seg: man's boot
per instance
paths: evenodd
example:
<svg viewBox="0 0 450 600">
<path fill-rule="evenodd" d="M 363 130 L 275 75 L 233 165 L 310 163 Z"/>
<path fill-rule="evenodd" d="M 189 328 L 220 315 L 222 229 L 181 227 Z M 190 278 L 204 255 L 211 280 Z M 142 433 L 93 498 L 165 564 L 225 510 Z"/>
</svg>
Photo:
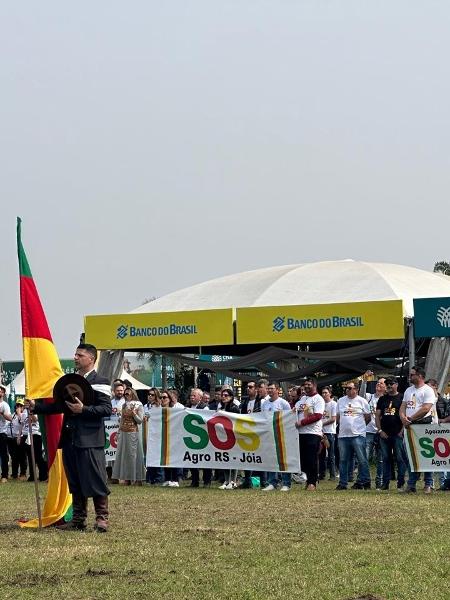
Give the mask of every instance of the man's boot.
<svg viewBox="0 0 450 600">
<path fill-rule="evenodd" d="M 109 515 L 108 508 L 108 496 L 94 496 L 93 499 L 95 509 L 96 517 L 95 529 L 100 533 L 106 532 L 108 528 L 108 519 Z"/>
<path fill-rule="evenodd" d="M 66 523 L 57 526 L 58 529 L 65 530 L 75 530 L 82 531 L 86 530 L 87 522 L 87 498 L 83 496 L 72 494 L 72 505 L 73 513 L 72 520 Z"/>
</svg>

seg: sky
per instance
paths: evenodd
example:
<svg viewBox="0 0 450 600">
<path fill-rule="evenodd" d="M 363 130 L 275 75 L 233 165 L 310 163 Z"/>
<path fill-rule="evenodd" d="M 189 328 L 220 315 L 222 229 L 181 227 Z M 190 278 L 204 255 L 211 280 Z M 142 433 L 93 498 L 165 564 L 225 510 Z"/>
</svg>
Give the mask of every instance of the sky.
<svg viewBox="0 0 450 600">
<path fill-rule="evenodd" d="M 448 260 L 450 157 L 450 80 L 448 74 L 450 3 L 439 1 L 226 0 L 116 1 L 41 2 L 4 0 L 0 5 L 0 74 L 2 79 L 0 141 L 0 225 L 1 263 L 0 359 L 9 360 L 22 358 L 16 241 L 16 216 L 22 217 L 22 239 L 60 357 L 72 357 L 87 314 L 123 313 L 138 307 L 147 299 L 223 275 L 275 265 L 343 259 L 398 263 L 431 270 L 436 260 Z"/>
</svg>

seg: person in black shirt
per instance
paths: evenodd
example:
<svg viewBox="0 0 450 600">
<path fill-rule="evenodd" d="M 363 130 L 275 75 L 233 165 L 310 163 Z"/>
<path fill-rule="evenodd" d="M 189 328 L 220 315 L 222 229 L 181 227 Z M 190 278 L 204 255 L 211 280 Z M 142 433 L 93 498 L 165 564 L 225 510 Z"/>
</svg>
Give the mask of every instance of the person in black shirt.
<svg viewBox="0 0 450 600">
<path fill-rule="evenodd" d="M 380 433 L 380 444 L 383 460 L 383 482 L 381 488 L 383 490 L 388 490 L 391 476 L 391 460 L 393 452 L 396 460 L 398 472 L 397 483 L 397 489 L 401 490 L 404 486 L 407 461 L 403 443 L 403 426 L 399 414 L 400 407 L 403 399 L 403 394 L 398 392 L 398 381 L 394 378 L 389 377 L 385 379 L 387 394 L 379 398 L 376 410 L 376 425 Z"/>
</svg>

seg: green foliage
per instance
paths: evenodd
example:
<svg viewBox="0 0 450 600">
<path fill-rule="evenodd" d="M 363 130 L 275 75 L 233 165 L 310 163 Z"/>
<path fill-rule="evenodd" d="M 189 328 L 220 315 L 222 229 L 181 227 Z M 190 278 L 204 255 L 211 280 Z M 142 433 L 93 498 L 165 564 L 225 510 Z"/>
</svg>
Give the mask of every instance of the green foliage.
<svg viewBox="0 0 450 600">
<path fill-rule="evenodd" d="M 450 275 L 450 263 L 445 261 L 440 261 L 435 263 L 433 271 L 442 273 L 446 275 Z"/>
</svg>

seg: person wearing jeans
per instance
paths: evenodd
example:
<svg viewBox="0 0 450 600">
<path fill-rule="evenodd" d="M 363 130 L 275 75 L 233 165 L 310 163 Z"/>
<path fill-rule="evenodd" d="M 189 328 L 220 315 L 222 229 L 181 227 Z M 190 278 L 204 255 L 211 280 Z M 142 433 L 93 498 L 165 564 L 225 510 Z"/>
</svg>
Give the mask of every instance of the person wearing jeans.
<svg viewBox="0 0 450 600">
<path fill-rule="evenodd" d="M 340 437 L 338 441 L 339 445 L 341 466 L 340 471 L 340 478 L 339 487 L 347 488 L 348 482 L 348 471 L 347 466 L 354 451 L 359 465 L 357 481 L 352 487 L 354 489 L 370 489 L 371 481 L 369 467 L 366 452 L 366 442 L 364 434 L 348 437 Z"/>
<path fill-rule="evenodd" d="M 402 489 L 405 483 L 405 477 L 407 465 L 407 459 L 404 446 L 403 436 L 399 434 L 393 436 L 389 436 L 386 438 L 380 438 L 380 444 L 383 460 L 383 480 L 382 489 L 386 490 L 389 489 L 389 484 L 391 476 L 391 458 L 393 454 L 397 465 L 397 488 L 398 490 Z"/>
<path fill-rule="evenodd" d="M 366 399 L 358 395 L 358 389 L 356 384 L 352 382 L 345 387 L 347 395 L 340 398 L 337 403 L 337 422 L 339 425 L 339 438 L 338 438 L 340 458 L 340 481 L 337 490 L 347 490 L 349 463 L 353 450 L 356 456 L 359 468 L 357 480 L 351 489 L 370 489 L 371 485 L 370 474 L 366 451 L 366 426 L 371 417 L 371 413 L 369 405 Z"/>
<path fill-rule="evenodd" d="M 319 458 L 319 480 L 324 479 L 326 474 L 326 470 L 328 467 L 330 480 L 335 480 L 336 476 L 335 457 L 336 422 L 336 401 L 332 398 L 331 389 L 326 385 L 322 390 L 321 394 L 324 400 L 324 411 L 322 419 L 322 426 L 323 434 L 327 437 L 329 445 L 328 450 L 324 447 L 320 453 Z"/>
<path fill-rule="evenodd" d="M 392 456 L 395 456 L 397 467 L 397 489 L 400 490 L 404 487 L 407 459 L 405 453 L 403 441 L 403 426 L 399 414 L 403 398 L 402 394 L 398 392 L 398 381 L 393 377 L 388 377 L 385 381 L 387 393 L 378 400 L 376 411 L 376 425 L 379 431 L 380 446 L 383 462 L 383 472 L 381 490 L 388 490 L 390 485 L 392 465 L 391 464 Z"/>
<path fill-rule="evenodd" d="M 429 385 L 425 384 L 425 372 L 423 368 L 413 366 L 410 371 L 410 381 L 412 385 L 406 389 L 400 409 L 400 417 L 403 425 L 406 429 L 417 424 L 431 423 L 432 418 L 431 413 L 436 401 L 435 395 L 433 390 Z M 416 484 L 420 476 L 420 473 L 409 470 L 409 478 L 407 484 L 406 493 L 416 493 Z M 430 472 L 424 472 L 424 492 L 428 494 L 432 493 L 433 487 L 433 474 Z"/>
</svg>

